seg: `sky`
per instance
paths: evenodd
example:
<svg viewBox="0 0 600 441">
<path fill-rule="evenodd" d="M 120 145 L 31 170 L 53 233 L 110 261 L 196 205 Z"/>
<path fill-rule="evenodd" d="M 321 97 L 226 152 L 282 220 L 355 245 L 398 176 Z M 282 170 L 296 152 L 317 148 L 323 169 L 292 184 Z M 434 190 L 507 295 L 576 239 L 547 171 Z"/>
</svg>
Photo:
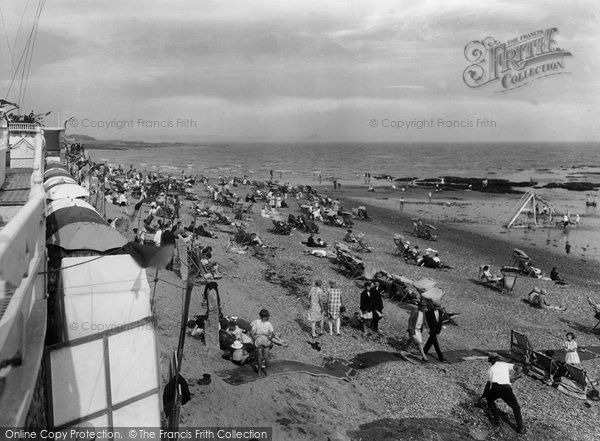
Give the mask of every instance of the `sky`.
<svg viewBox="0 0 600 441">
<path fill-rule="evenodd" d="M 26 92 L 21 102 L 23 113 L 52 111 L 45 123 L 54 125 L 72 116 L 67 133 L 85 134 L 101 139 L 197 142 L 443 142 L 543 141 L 576 142 L 600 141 L 600 28 L 599 23 L 600 1 L 442 0 L 438 1 L 290 0 L 169 1 L 135 0 L 116 2 L 92 0 L 53 0 L 46 2 L 40 18 L 26 89 L 18 74 L 6 99 L 17 100 L 20 89 Z M 470 88 L 463 79 L 463 73 L 471 63 L 465 57 L 466 44 L 491 37 L 502 43 L 547 28 L 556 28 L 555 45 L 573 54 L 562 59 L 561 75 L 553 75 L 505 92 L 498 81 L 484 87 Z M 3 34 L 0 43 L 0 89 L 6 95 L 33 22 L 38 0 L 2 0 L 0 7 Z"/>
</svg>

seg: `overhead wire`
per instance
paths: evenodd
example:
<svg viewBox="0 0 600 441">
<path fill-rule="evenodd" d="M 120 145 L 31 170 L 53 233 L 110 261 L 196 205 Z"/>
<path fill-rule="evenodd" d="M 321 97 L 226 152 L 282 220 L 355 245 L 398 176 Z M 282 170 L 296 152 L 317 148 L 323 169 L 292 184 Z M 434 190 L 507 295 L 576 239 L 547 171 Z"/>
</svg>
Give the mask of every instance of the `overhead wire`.
<svg viewBox="0 0 600 441">
<path fill-rule="evenodd" d="M 0 15 L 7 45 L 10 54 L 11 64 L 11 75 L 14 75 L 14 68 L 15 70 L 14 61 L 14 52 L 9 40 L 8 35 L 8 30 L 7 30 L 5 22 L 3 13 L 1 7 L 0 8 Z"/>
<path fill-rule="evenodd" d="M 24 77 L 24 84 L 23 81 L 21 85 L 22 95 L 20 101 L 20 106 L 24 108 L 25 96 L 28 83 L 31 66 L 38 32 L 41 15 L 46 2 L 46 0 L 39 0 L 37 14 L 34 21 L 34 26 L 32 30 L 33 34 L 33 38 L 24 67 L 23 72 L 26 73 Z"/>
</svg>

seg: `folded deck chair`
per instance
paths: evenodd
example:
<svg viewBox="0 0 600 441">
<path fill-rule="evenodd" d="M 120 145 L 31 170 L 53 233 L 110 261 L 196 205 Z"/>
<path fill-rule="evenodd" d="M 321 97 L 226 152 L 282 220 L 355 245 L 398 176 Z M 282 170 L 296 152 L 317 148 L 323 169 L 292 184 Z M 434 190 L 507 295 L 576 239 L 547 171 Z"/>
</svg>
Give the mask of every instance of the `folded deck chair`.
<svg viewBox="0 0 600 441">
<path fill-rule="evenodd" d="M 511 330 L 511 340 L 509 354 L 511 358 L 523 363 L 528 364 L 531 362 L 532 347 L 528 339 L 525 335 L 514 330 Z"/>
</svg>

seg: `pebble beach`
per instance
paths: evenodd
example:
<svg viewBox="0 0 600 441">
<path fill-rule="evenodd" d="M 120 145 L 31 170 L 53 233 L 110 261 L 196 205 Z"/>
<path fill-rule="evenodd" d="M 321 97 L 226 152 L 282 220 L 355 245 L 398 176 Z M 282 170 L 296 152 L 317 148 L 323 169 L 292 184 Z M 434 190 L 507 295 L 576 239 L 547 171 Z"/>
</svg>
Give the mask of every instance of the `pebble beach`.
<svg viewBox="0 0 600 441">
<path fill-rule="evenodd" d="M 455 324 L 446 326 L 439 338 L 443 351 L 470 349 L 486 351 L 509 350 L 511 328 L 527 335 L 535 350 L 560 349 L 566 332 L 575 332 L 579 346 L 598 345 L 598 336 L 591 331 L 595 321 L 586 296 L 595 297 L 598 290 L 597 263 L 593 256 L 566 255 L 563 249 L 534 240 L 523 241 L 524 232 L 503 232 L 497 222 L 456 222 L 461 210 L 469 212 L 472 219 L 495 215 L 484 208 L 507 198 L 467 191 L 437 192 L 429 204 L 425 188 L 408 188 L 402 193 L 383 184 L 370 193 L 367 185 L 344 185 L 337 190 L 329 183 L 315 187 L 318 192 L 339 200 L 346 211 L 363 204 L 373 219 L 372 223 L 355 220 L 354 231 L 363 231 L 374 252 L 360 255 L 368 266 L 417 280 L 424 278 L 435 280 L 445 293 L 442 302 L 447 311 L 457 313 Z M 596 402 L 591 407 L 531 378 L 520 378 L 514 386 L 529 433 L 517 436 L 510 409 L 500 403 L 505 422 L 496 429 L 476 402 L 483 389 L 489 364 L 483 356 L 456 363 L 441 363 L 432 355 L 428 364 L 399 360 L 358 371 L 352 381 L 298 374 L 266 376 L 242 385 L 226 384 L 216 373 L 233 367 L 220 353 L 187 336 L 181 374 L 189 381 L 193 397 L 181 410 L 181 426 L 273 427 L 273 440 L 329 439 L 334 440 L 385 439 L 385 433 L 393 433 L 393 439 L 463 439 L 502 440 L 506 439 L 593 440 L 600 436 L 596 423 L 600 413 Z M 398 341 L 404 339 L 410 307 L 384 297 L 384 317 L 380 324 L 383 336 L 364 338 L 359 330 L 343 326 L 341 337 L 325 335 L 318 338 L 322 351 L 313 351 L 306 313 L 309 305 L 308 292 L 315 279 L 338 281 L 349 316 L 357 310 L 362 281 L 344 278 L 334 261 L 304 254 L 306 234 L 296 230 L 289 236 L 271 234 L 272 220 L 260 216 L 260 204 L 254 205 L 254 213 L 243 216 L 248 231 L 258 232 L 268 248 L 239 254 L 226 251 L 235 227 L 214 224 L 217 239 L 202 238 L 202 244 L 213 247 L 213 261 L 218 262 L 224 278 L 218 280 L 223 313 L 253 321 L 261 308 L 269 309 L 274 327 L 290 345 L 273 349 L 271 357 L 321 365 L 328 356 L 348 360 L 365 351 L 398 351 Z M 169 356 L 176 347 L 180 328 L 183 281 L 172 271 L 160 270 L 156 294 L 156 309 L 163 379 L 166 384 Z M 512 250 L 517 247 L 529 254 L 534 264 L 548 274 L 553 266 L 558 268 L 569 284 L 560 286 L 550 281 L 519 276 L 513 291 L 505 295 L 478 283 L 478 265 L 489 264 L 495 269 L 513 264 Z M 393 233 L 400 233 L 423 249 L 434 248 L 452 269 L 432 269 L 410 265 L 394 254 Z M 566 312 L 534 309 L 521 301 L 535 286 L 547 289 L 550 302 L 568 307 Z M 433 243 L 411 236 L 414 217 L 436 221 L 438 239 Z M 345 230 L 320 224 L 320 237 L 332 247 L 333 243 L 342 239 Z M 195 287 L 189 315 L 202 314 L 201 287 Z M 592 380 L 600 375 L 600 360 L 584 360 L 584 368 Z M 185 226 L 193 219 L 192 203 L 187 200 L 180 214 Z M 281 214 L 298 214 L 298 200 L 290 199 Z M 210 385 L 197 385 L 195 381 L 207 372 L 213 377 Z M 198 184 L 193 191 L 208 203 L 207 195 Z M 232 190 L 243 197 L 251 187 L 238 186 Z M 406 201 L 402 212 L 396 203 L 399 196 Z M 149 282 L 153 285 L 154 273 L 149 271 Z M 233 218 L 230 208 L 224 212 Z"/>
</svg>

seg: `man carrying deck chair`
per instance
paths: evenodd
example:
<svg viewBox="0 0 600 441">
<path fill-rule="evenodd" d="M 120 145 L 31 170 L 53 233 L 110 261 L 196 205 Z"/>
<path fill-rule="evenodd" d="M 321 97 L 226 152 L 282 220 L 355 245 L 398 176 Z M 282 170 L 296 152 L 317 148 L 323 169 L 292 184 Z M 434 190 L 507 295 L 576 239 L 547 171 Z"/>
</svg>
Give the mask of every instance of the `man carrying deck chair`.
<svg viewBox="0 0 600 441">
<path fill-rule="evenodd" d="M 499 361 L 500 357 L 497 353 L 489 354 L 488 361 L 492 364 L 488 372 L 489 380 L 486 385 L 482 397 L 486 398 L 487 403 L 491 413 L 492 421 L 494 425 L 499 425 L 500 421 L 495 400 L 502 399 L 513 411 L 517 426 L 517 432 L 521 434 L 527 433 L 523 423 L 520 406 L 513 392 L 511 384 L 511 378 L 518 377 L 520 370 L 513 364 Z"/>
</svg>

